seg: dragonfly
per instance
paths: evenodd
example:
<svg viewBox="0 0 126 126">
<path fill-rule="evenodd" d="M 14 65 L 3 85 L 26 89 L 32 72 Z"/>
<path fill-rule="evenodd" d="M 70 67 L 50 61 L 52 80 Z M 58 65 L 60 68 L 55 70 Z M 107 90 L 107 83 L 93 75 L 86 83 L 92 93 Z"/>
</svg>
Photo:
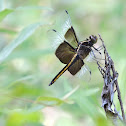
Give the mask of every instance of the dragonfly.
<svg viewBox="0 0 126 126">
<path fill-rule="evenodd" d="M 69 23 L 70 25 L 68 29 L 66 31 L 64 35 L 64 39 L 57 48 L 55 52 L 56 57 L 64 64 L 66 64 L 64 68 L 56 75 L 50 83 L 49 86 L 50 86 L 55 83 L 58 78 L 66 71 L 68 70 L 72 75 L 74 75 L 78 73 L 84 65 L 85 65 L 84 60 L 89 54 L 92 50 L 93 47 L 97 52 L 99 50 L 93 46 L 95 45 L 93 44 L 97 43 L 98 37 L 94 35 L 90 35 L 88 39 L 81 41 L 79 41 L 74 29 L 72 25 L 71 24 L 71 23 Z M 66 14 L 68 15 L 68 19 L 67 24 L 68 26 L 68 21 L 70 22 L 70 17 L 68 13 L 69 12 L 65 10 Z M 53 29 L 54 30 L 52 31 L 57 33 L 57 31 Z M 93 52 L 94 58 L 95 56 Z"/>
</svg>

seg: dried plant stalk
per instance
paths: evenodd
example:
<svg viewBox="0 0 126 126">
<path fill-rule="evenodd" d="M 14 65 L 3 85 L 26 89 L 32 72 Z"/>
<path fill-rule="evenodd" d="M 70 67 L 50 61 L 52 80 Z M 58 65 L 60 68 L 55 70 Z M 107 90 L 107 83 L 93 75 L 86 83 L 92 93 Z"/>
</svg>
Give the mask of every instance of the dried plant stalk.
<svg viewBox="0 0 126 126">
<path fill-rule="evenodd" d="M 116 70 L 115 72 L 114 64 L 113 60 L 111 58 L 108 53 L 104 44 L 104 42 L 100 35 L 99 36 L 100 40 L 102 41 L 102 45 L 103 47 L 105 60 L 104 65 L 104 66 L 103 68 L 99 62 L 97 62 L 98 68 L 100 72 L 101 73 L 104 80 L 104 82 L 103 89 L 101 94 L 102 102 L 102 106 L 104 109 L 106 113 L 106 116 L 113 121 L 114 124 L 116 122 L 118 118 L 121 120 L 125 122 L 125 117 L 124 113 L 123 104 L 121 99 L 121 95 L 117 79 L 118 79 L 118 74 Z M 116 107 L 114 104 L 113 100 L 114 94 L 117 90 L 118 99 L 120 104 L 122 115 L 122 116 L 117 112 Z M 114 110 L 112 109 L 112 105 L 114 106 Z M 116 90 L 114 90 L 114 87 L 116 87 Z"/>
</svg>

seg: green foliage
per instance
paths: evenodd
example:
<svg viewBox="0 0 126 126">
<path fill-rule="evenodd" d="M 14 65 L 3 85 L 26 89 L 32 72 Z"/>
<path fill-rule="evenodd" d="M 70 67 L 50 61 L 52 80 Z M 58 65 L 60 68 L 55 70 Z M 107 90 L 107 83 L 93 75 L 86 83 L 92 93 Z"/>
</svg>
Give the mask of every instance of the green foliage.
<svg viewBox="0 0 126 126">
<path fill-rule="evenodd" d="M 6 9 L 0 12 L 0 22 L 9 14 L 13 12 L 15 10 L 10 9 Z"/>
<path fill-rule="evenodd" d="M 91 81 L 84 81 L 83 78 L 78 78 L 70 76 L 69 72 L 65 72 L 57 81 L 54 85 L 48 86 L 51 80 L 64 66 L 55 56 L 54 49 L 52 49 L 53 41 L 48 41 L 48 31 L 56 26 L 56 30 L 61 28 L 63 24 L 57 24 L 57 18 L 60 18 L 61 22 L 64 20 L 61 14 L 65 9 L 69 12 L 73 25 L 80 41 L 92 34 L 96 35 L 100 33 L 111 56 L 114 61 L 116 70 L 119 72 L 119 82 L 123 102 L 126 96 L 125 93 L 125 69 L 126 65 L 125 50 L 126 45 L 125 38 L 126 29 L 125 27 L 125 1 L 116 1 L 110 0 L 106 1 L 88 0 L 83 1 L 79 0 L 70 1 L 66 0 L 43 1 L 39 0 L 34 1 L 30 0 L 25 1 L 19 0 L 6 1 L 0 0 L 0 96 L 0 126 L 41 126 L 45 125 L 52 126 L 85 126 L 83 125 L 99 126 L 112 125 L 106 118 L 105 113 L 101 106 L 101 94 L 103 83 L 103 81 L 95 63 L 86 63 L 92 71 Z M 120 111 L 119 104 L 116 96 L 115 99 L 115 103 L 117 106 L 118 111 Z M 97 47 L 102 44 L 99 40 L 95 46 Z"/>
<path fill-rule="evenodd" d="M 41 26 L 41 23 L 34 23 L 36 24 L 31 24 L 31 25 L 23 29 L 16 39 L 15 39 L 8 45 L 0 52 L 0 62 L 1 62 L 5 61 L 3 60 L 6 59 L 7 56 L 18 46 L 23 42 L 25 41 L 23 40 L 25 40 L 30 36 L 31 36 L 36 29 Z"/>
<path fill-rule="evenodd" d="M 25 124 L 28 125 L 28 123 L 34 123 L 36 125 L 40 119 L 41 117 L 41 116 L 40 112 L 31 112 L 33 113 L 29 112 L 28 112 L 20 110 L 16 110 L 12 112 L 9 112 L 9 114 L 7 118 L 7 122 L 6 125 L 9 126 L 14 126 L 15 125 L 20 126 Z"/>
<path fill-rule="evenodd" d="M 36 100 L 37 104 L 39 102 L 45 101 L 50 102 L 55 102 L 50 104 L 52 105 L 59 105 L 64 103 L 64 101 L 54 97 L 40 97 Z"/>
</svg>

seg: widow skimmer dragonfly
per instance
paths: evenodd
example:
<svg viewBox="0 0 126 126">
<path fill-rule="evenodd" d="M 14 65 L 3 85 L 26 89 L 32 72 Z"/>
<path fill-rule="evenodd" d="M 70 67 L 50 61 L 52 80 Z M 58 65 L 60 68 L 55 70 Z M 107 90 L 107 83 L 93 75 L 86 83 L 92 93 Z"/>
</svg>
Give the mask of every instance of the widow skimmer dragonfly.
<svg viewBox="0 0 126 126">
<path fill-rule="evenodd" d="M 64 35 L 64 39 L 60 45 L 58 47 L 55 52 L 56 57 L 63 63 L 67 65 L 54 77 L 54 79 L 50 82 L 49 86 L 51 86 L 63 73 L 67 70 L 73 75 L 74 75 L 80 71 L 83 65 L 84 66 L 85 64 L 83 60 L 89 55 L 89 54 L 92 50 L 92 46 L 95 50 L 99 51 L 93 46 L 97 41 L 97 36 L 91 35 L 88 39 L 81 41 L 79 41 L 77 37 L 74 29 L 72 25 L 70 25 L 70 26 L 67 30 Z M 69 19 L 67 20 L 70 20 L 70 17 L 67 11 L 65 9 L 66 14 L 67 14 Z M 58 32 L 57 31 L 53 29 L 54 32 Z"/>
</svg>

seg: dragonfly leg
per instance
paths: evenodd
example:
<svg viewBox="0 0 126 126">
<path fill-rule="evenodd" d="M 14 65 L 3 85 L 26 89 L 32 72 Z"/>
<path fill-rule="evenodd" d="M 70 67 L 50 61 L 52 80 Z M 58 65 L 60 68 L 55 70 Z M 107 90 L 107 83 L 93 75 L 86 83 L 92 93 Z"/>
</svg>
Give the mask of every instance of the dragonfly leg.
<svg viewBox="0 0 126 126">
<path fill-rule="evenodd" d="M 103 45 L 102 45 L 98 47 L 97 50 L 99 51 L 103 49 Z"/>
<path fill-rule="evenodd" d="M 98 61 L 97 60 L 97 59 L 100 60 L 104 60 L 106 59 L 98 58 L 96 57 L 92 49 L 90 54 L 93 54 L 94 58 L 94 60 Z"/>
<path fill-rule="evenodd" d="M 97 47 L 96 49 L 93 45 L 92 47 L 97 51 L 98 51 L 99 54 L 101 55 L 100 49 L 99 51 Z"/>
</svg>

